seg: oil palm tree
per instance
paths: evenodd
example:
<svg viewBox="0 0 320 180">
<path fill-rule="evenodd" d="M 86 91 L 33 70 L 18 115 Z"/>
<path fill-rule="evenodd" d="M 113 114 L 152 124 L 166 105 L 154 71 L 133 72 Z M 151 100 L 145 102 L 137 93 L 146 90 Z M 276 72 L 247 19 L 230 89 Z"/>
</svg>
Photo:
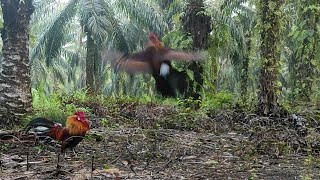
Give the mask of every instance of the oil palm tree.
<svg viewBox="0 0 320 180">
<path fill-rule="evenodd" d="M 30 17 L 34 9 L 32 4 L 32 0 L 21 1 L 19 0 L 1 0 L 1 4 L 4 23 L 1 31 L 1 35 L 3 42 L 2 52 L 3 56 L 0 67 L 0 124 L 7 124 L 17 122 L 23 118 L 27 114 L 31 112 L 32 108 L 31 101 L 32 101 L 31 92 L 30 69 L 28 52 L 29 52 L 28 46 L 29 34 L 29 25 Z"/>
<path fill-rule="evenodd" d="M 207 49 L 208 47 L 208 40 L 209 34 L 211 31 L 211 17 L 205 14 L 204 11 L 205 11 L 204 4 L 203 0 L 189 0 L 186 7 L 185 8 L 185 13 L 183 17 L 182 15 L 182 21 L 183 29 L 186 33 L 191 35 L 193 42 L 192 48 L 196 49 Z M 190 64 L 189 69 L 193 72 L 194 76 L 194 79 L 195 89 L 190 90 L 200 92 L 203 84 L 203 66 L 198 62 L 194 62 Z"/>
<path fill-rule="evenodd" d="M 153 9 L 149 2 L 140 0 L 127 1 L 123 0 L 114 1 L 98 0 L 89 1 L 85 0 L 71 0 L 67 2 L 45 27 L 45 31 L 40 35 L 38 40 L 35 44 L 31 56 L 31 60 L 45 60 L 46 64 L 50 66 L 53 64 L 55 59 L 59 58 L 68 39 L 70 32 L 76 32 L 80 29 L 82 34 L 79 38 L 79 42 L 82 47 L 85 42 L 85 48 L 80 47 L 81 50 L 86 50 L 85 54 L 86 58 L 86 70 L 80 70 L 81 75 L 86 74 L 86 83 L 88 88 L 94 92 L 99 84 L 98 81 L 101 80 L 101 74 L 106 72 L 106 68 L 101 68 L 101 64 L 106 64 L 101 60 L 100 55 L 102 48 L 111 47 L 124 52 L 133 51 L 141 46 L 146 39 L 147 31 L 154 31 L 161 36 L 168 25 L 164 22 L 158 10 Z M 49 4 L 39 0 L 39 11 L 43 10 Z M 77 24 L 76 28 L 69 24 Z M 44 19 L 47 18 L 48 14 L 44 14 Z M 81 55 L 76 56 L 81 58 Z"/>
<path fill-rule="evenodd" d="M 260 71 L 259 84 L 260 94 L 259 92 L 258 100 L 257 113 L 261 115 L 279 115 L 281 109 L 279 107 L 278 100 L 277 91 L 279 91 L 277 85 L 277 78 L 279 74 L 280 51 L 281 33 L 281 23 L 283 20 L 283 9 L 284 0 L 261 0 L 257 2 L 257 8 L 259 12 L 259 19 L 261 23 L 261 33 L 260 31 L 261 44 L 260 48 L 261 54 L 261 58 L 262 66 Z"/>
<path fill-rule="evenodd" d="M 248 77 L 251 52 L 254 47 L 252 47 L 254 40 L 254 29 L 257 24 L 257 13 L 254 8 L 254 2 L 251 0 L 234 1 L 232 0 L 224 0 L 224 1 L 221 7 L 223 13 L 229 16 L 233 16 L 231 19 L 235 22 L 230 24 L 237 24 L 229 29 L 234 32 L 235 31 L 240 31 L 241 37 L 236 41 L 240 48 L 239 50 L 235 51 L 232 57 L 232 63 L 237 71 L 235 71 L 239 74 L 240 82 L 240 93 L 243 103 L 247 103 L 247 91 L 249 83 L 249 79 Z M 240 33 L 235 33 L 238 34 Z M 235 36 L 238 37 L 240 36 Z"/>
<path fill-rule="evenodd" d="M 297 13 L 291 17 L 293 26 L 289 37 L 288 46 L 292 52 L 290 59 L 289 68 L 291 77 L 293 97 L 294 100 L 302 100 L 307 102 L 311 101 L 316 71 L 316 64 L 319 60 L 319 30 L 318 25 L 320 22 L 320 9 L 320 2 L 315 0 L 308 1 L 293 1 L 287 4 L 289 10 Z"/>
</svg>

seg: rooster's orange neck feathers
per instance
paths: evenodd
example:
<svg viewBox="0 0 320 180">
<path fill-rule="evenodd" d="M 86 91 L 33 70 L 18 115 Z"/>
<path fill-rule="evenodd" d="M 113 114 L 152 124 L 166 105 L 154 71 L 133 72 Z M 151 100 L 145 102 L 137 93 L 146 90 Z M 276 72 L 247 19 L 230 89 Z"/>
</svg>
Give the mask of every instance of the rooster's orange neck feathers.
<svg viewBox="0 0 320 180">
<path fill-rule="evenodd" d="M 66 128 L 67 128 L 69 133 L 71 136 L 76 135 L 85 135 L 88 130 L 90 129 L 87 121 L 83 121 L 77 120 L 77 115 L 72 115 L 67 118 L 66 124 Z"/>
</svg>

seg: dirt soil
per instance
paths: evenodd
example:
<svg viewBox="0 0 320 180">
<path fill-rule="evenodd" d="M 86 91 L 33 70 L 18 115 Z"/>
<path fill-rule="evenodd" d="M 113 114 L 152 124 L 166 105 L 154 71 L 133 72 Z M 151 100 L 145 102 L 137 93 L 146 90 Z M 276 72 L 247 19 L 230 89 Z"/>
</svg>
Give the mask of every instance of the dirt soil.
<svg viewBox="0 0 320 180">
<path fill-rule="evenodd" d="M 319 154 L 320 146 L 319 142 L 320 136 L 317 120 L 308 120 L 299 116 L 291 116 L 284 118 L 276 118 L 260 117 L 236 111 L 227 111 L 216 114 L 209 114 L 193 121 L 192 130 L 179 130 L 179 123 L 175 124 L 165 116 L 174 117 L 174 110 L 167 107 L 147 106 L 134 105 L 125 107 L 118 116 L 111 117 L 106 115 L 107 111 L 100 107 L 94 111 L 93 115 L 89 118 L 91 122 L 91 130 L 86 137 L 76 148 L 77 157 L 70 151 L 60 157 L 58 163 L 58 155 L 59 147 L 57 143 L 49 143 L 39 142 L 35 144 L 34 135 L 23 135 L 16 131 L 11 135 L 2 136 L 0 142 L 0 179 L 72 179 L 76 180 L 87 179 L 320 179 Z M 173 125 L 177 129 L 170 129 Z"/>
</svg>

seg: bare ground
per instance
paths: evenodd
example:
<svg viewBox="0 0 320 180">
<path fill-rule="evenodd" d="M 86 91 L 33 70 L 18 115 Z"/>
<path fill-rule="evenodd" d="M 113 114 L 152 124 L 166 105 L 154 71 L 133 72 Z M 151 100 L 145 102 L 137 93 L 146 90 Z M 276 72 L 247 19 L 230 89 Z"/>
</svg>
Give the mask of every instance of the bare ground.
<svg viewBox="0 0 320 180">
<path fill-rule="evenodd" d="M 320 179 L 319 156 L 319 141 L 318 122 L 314 120 L 307 120 L 301 117 L 274 118 L 258 117 L 254 115 L 250 115 L 237 111 L 227 111 L 220 113 L 194 117 L 177 115 L 175 111 L 168 107 L 161 107 L 150 105 L 141 106 L 131 104 L 121 108 L 119 115 L 111 116 L 107 109 L 100 107 L 92 107 L 94 114 L 90 117 L 92 130 L 76 148 L 77 156 L 73 156 L 73 152 L 68 152 L 66 157 L 61 157 L 58 165 L 57 153 L 60 147 L 50 144 L 35 145 L 33 136 L 22 135 L 16 131 L 12 136 L 2 136 L 0 143 L 0 158 L 1 162 L 0 179 L 110 179 Z M 171 118 L 183 118 L 180 120 Z"/>
</svg>

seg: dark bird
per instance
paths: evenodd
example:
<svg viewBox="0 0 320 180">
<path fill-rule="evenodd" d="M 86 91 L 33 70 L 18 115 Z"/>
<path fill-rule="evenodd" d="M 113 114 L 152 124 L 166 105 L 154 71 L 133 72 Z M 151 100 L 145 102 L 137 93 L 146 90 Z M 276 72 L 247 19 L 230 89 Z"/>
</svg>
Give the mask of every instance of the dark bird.
<svg viewBox="0 0 320 180">
<path fill-rule="evenodd" d="M 185 71 L 180 72 L 172 67 L 171 62 L 172 60 L 183 61 L 196 61 L 204 59 L 204 54 L 200 52 L 192 52 L 180 51 L 169 48 L 164 46 L 154 33 L 150 33 L 148 42 L 144 51 L 130 54 L 126 54 L 112 62 L 112 66 L 117 70 L 123 71 L 127 72 L 131 74 L 138 73 L 151 73 L 156 82 L 156 89 L 162 96 L 167 97 L 175 97 L 179 94 L 183 94 L 186 95 L 186 91 L 191 88 L 187 88 L 191 85 L 189 77 Z"/>
<path fill-rule="evenodd" d="M 36 134 L 37 136 L 42 137 L 49 137 L 60 142 L 61 142 L 61 148 L 59 152 L 64 153 L 67 148 L 69 148 L 73 150 L 74 147 L 81 142 L 86 134 L 90 129 L 90 128 L 85 115 L 83 111 L 79 111 L 74 113 L 74 115 L 69 116 L 66 121 L 66 127 L 62 127 L 60 123 L 55 123 L 45 118 L 40 117 L 36 118 L 29 122 L 25 129 L 25 132 L 28 133 L 28 131 L 33 130 Z"/>
</svg>

